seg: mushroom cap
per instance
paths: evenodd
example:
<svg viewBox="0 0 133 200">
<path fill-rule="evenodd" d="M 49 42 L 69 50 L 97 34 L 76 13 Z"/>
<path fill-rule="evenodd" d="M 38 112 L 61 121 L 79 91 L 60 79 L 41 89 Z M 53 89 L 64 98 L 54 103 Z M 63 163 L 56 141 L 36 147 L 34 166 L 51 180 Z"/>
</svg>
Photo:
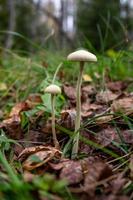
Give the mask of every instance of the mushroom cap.
<svg viewBox="0 0 133 200">
<path fill-rule="evenodd" d="M 68 55 L 67 60 L 72 61 L 88 61 L 86 62 L 90 61 L 95 62 L 97 61 L 97 57 L 93 54 L 85 50 L 79 50 L 77 51 L 76 51 Z"/>
<path fill-rule="evenodd" d="M 46 87 L 44 91 L 46 92 L 44 93 L 48 93 L 56 95 L 57 94 L 61 94 L 61 88 L 58 86 L 54 84 L 49 85 L 48 87 Z"/>
</svg>

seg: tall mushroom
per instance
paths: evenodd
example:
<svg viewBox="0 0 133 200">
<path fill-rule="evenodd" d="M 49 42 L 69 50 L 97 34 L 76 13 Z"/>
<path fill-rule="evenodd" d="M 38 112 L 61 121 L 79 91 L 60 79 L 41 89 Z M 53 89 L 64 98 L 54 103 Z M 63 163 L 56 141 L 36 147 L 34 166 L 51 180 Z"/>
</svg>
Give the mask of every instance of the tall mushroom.
<svg viewBox="0 0 133 200">
<path fill-rule="evenodd" d="M 54 84 L 49 85 L 48 87 L 46 87 L 44 91 L 46 92 L 44 93 L 50 93 L 51 95 L 51 101 L 52 115 L 52 128 L 53 140 L 55 148 L 59 149 L 60 148 L 59 143 L 56 136 L 55 125 L 55 97 L 57 94 L 61 94 L 61 90 L 60 87 Z"/>
<path fill-rule="evenodd" d="M 76 92 L 76 112 L 75 129 L 75 136 L 73 141 L 72 158 L 76 158 L 77 157 L 79 142 L 79 131 L 78 131 L 80 127 L 81 115 L 81 88 L 83 72 L 85 62 L 96 62 L 97 60 L 96 56 L 93 54 L 85 50 L 80 50 L 76 51 L 68 55 L 67 60 L 72 61 L 79 61 L 80 63 L 80 69 L 78 77 Z"/>
</svg>

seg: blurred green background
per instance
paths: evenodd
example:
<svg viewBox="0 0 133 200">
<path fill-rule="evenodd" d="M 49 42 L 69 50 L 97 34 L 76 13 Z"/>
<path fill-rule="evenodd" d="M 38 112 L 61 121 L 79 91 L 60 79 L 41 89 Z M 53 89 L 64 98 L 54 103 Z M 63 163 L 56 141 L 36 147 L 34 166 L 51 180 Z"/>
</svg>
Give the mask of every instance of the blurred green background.
<svg viewBox="0 0 133 200">
<path fill-rule="evenodd" d="M 57 50 L 74 48 L 83 47 L 102 52 L 109 49 L 119 50 L 128 48 L 132 49 L 133 43 L 133 0 L 62 0 L 0 0 L 0 45 L 5 48 L 10 49 L 15 49 L 20 50 L 21 53 L 32 52 L 37 50 L 42 47 L 46 49 L 53 50 L 57 49 Z"/>
</svg>

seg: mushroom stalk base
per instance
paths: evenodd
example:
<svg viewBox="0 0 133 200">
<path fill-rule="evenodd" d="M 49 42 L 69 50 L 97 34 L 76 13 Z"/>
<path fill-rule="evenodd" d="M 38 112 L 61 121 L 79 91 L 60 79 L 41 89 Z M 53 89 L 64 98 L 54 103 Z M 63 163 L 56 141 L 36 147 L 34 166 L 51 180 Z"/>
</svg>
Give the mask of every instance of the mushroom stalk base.
<svg viewBox="0 0 133 200">
<path fill-rule="evenodd" d="M 55 148 L 59 149 L 60 148 L 59 143 L 56 136 L 55 123 L 55 95 L 52 94 L 51 96 L 51 100 L 52 112 L 52 128 L 53 140 Z"/>
<path fill-rule="evenodd" d="M 77 83 L 77 89 L 76 87 L 77 92 L 76 103 L 76 113 L 75 128 L 75 136 L 73 140 L 72 157 L 71 155 L 72 159 L 73 159 L 77 157 L 79 145 L 79 131 L 80 127 L 81 115 L 81 90 L 82 78 L 83 74 L 84 62 L 82 62 L 84 61 L 80 62 L 80 70 Z"/>
</svg>

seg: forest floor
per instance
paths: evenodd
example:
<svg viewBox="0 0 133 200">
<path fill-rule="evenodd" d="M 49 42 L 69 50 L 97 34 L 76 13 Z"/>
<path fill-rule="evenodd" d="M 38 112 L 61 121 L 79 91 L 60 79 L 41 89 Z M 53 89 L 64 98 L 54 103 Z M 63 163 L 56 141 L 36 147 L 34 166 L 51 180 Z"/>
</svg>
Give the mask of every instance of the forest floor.
<svg viewBox="0 0 133 200">
<path fill-rule="evenodd" d="M 10 52 L 5 60 L 1 55 L 0 64 L 0 95 L 1 99 L 0 104 L 0 129 L 1 133 L 0 138 L 0 200 L 6 200 L 10 199 L 19 200 L 31 199 L 42 200 L 61 200 L 65 199 L 76 200 L 133 200 L 133 79 L 132 75 L 133 73 L 132 64 L 133 66 L 132 52 L 126 52 L 122 51 L 118 53 L 110 51 L 107 55 L 98 57 L 98 64 L 86 64 L 81 91 L 81 99 L 82 105 L 79 150 L 77 159 L 71 159 L 72 143 L 74 135 L 74 131 L 76 99 L 76 83 L 78 66 L 74 67 L 75 63 L 68 62 L 58 54 L 53 56 L 50 52 L 42 52 L 36 57 L 22 57 L 14 53 Z M 56 97 L 56 131 L 58 140 L 60 145 L 60 149 L 56 149 L 53 144 L 52 135 L 50 94 L 44 94 L 44 88 L 50 84 L 55 74 L 56 76 L 55 83 L 61 87 L 62 93 Z M 58 65 L 62 62 L 62 66 Z"/>
</svg>

